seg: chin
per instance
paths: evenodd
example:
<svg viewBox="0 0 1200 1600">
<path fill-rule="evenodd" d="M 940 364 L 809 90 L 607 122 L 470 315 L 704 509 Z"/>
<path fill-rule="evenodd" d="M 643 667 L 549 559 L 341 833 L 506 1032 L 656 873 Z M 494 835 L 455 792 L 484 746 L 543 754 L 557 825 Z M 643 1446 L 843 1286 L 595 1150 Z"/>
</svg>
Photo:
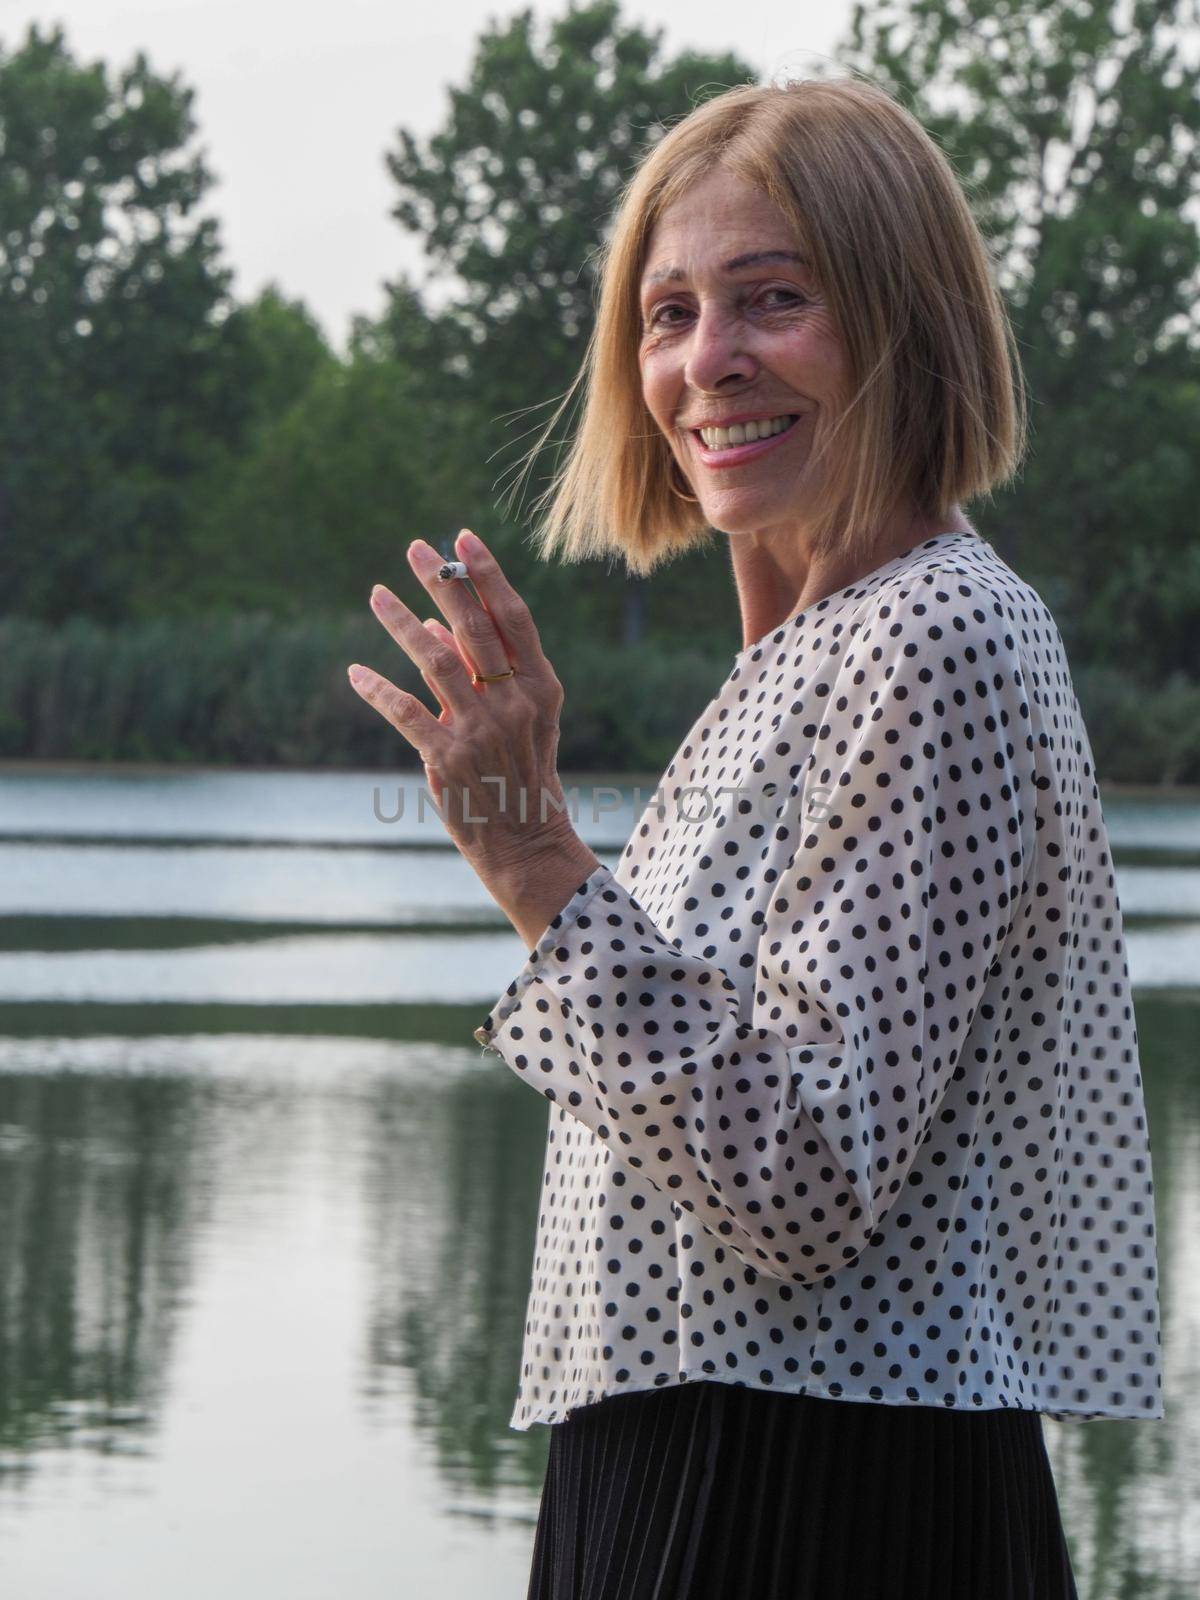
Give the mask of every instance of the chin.
<svg viewBox="0 0 1200 1600">
<path fill-rule="evenodd" d="M 712 494 L 701 501 L 701 508 L 711 528 L 730 535 L 755 533 L 780 522 L 798 520 L 796 503 L 781 495 L 767 495 L 747 491 L 725 491 Z"/>
</svg>

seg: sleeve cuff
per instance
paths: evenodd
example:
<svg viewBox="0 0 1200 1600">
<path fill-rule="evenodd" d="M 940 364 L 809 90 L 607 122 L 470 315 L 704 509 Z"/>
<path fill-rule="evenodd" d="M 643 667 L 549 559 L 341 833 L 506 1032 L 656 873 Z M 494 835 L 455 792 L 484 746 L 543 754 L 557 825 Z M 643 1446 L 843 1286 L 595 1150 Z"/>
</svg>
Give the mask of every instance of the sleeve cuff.
<svg viewBox="0 0 1200 1600">
<path fill-rule="evenodd" d="M 525 964 L 494 1005 L 481 1026 L 473 1031 L 473 1036 L 485 1049 L 497 1054 L 503 1054 L 493 1041 L 494 1036 L 512 1011 L 519 1005 L 528 986 L 540 976 L 547 956 L 553 951 L 563 931 L 573 925 L 590 900 L 614 878 L 613 870 L 601 862 L 574 891 L 571 897 L 553 918 L 527 958 Z"/>
</svg>

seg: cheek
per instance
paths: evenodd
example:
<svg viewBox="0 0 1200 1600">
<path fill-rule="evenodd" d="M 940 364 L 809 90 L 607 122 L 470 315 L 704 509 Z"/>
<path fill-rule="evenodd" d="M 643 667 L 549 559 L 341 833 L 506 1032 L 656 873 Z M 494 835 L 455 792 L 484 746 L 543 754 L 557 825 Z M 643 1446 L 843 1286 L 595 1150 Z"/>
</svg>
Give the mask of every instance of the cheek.
<svg viewBox="0 0 1200 1600">
<path fill-rule="evenodd" d="M 783 334 L 775 346 L 781 359 L 823 371 L 840 365 L 842 350 L 832 329 L 813 320 L 789 333 Z"/>
<path fill-rule="evenodd" d="M 845 374 L 844 352 L 831 319 L 822 314 L 806 319 L 803 325 L 779 337 L 774 343 L 774 360 L 781 370 L 780 375 L 794 377 L 798 387 L 817 385 L 824 391 L 839 391 L 844 384 Z"/>
<path fill-rule="evenodd" d="M 640 359 L 641 384 L 643 399 L 650 413 L 664 430 L 669 428 L 677 404 L 678 382 L 672 375 L 669 364 L 662 359 L 661 353 L 650 351 Z"/>
</svg>

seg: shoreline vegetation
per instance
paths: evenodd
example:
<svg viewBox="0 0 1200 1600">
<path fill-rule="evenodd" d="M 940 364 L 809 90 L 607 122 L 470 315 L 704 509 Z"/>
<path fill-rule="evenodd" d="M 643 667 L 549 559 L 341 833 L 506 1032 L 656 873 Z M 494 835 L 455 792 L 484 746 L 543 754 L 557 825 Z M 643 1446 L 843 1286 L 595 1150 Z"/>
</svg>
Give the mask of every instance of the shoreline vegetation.
<svg viewBox="0 0 1200 1600">
<path fill-rule="evenodd" d="M 346 678 L 346 663 L 363 659 L 432 709 L 437 703 L 411 660 L 381 636 L 372 618 L 339 615 L 296 620 L 247 613 L 189 619 L 156 619 L 110 628 L 79 618 L 58 626 L 19 618 L 0 620 L 0 765 L 66 763 L 245 769 L 419 773 L 422 769 L 404 738 L 355 695 Z M 689 727 L 728 676 L 734 648 L 656 636 L 617 649 L 602 638 L 557 639 L 543 627 L 544 645 L 567 691 L 558 752 L 560 773 L 661 775 Z M 1143 684 L 1118 667 L 1078 665 L 1072 674 L 1101 783 L 1107 790 L 1186 790 L 1200 785 L 1200 684 L 1178 671 L 1159 684 Z"/>
</svg>

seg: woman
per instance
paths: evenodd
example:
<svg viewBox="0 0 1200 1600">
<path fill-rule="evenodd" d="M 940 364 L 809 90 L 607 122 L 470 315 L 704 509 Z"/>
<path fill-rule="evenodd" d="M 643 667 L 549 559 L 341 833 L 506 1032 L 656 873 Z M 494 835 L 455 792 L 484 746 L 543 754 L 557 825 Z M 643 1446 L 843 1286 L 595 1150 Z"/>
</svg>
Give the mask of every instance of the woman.
<svg viewBox="0 0 1200 1600">
<path fill-rule="evenodd" d="M 408 555 L 451 623 L 424 625 L 383 589 L 376 610 L 439 697 L 441 717 L 371 673 L 361 691 L 419 751 L 453 837 L 525 940 L 531 954 L 475 1036 L 551 1102 L 541 1210 L 515 1426 L 552 1425 L 530 1596 L 1049 1599 L 1076 1593 L 1040 1420 L 1163 1416 L 1151 1163 L 1119 906 L 1091 757 L 1057 627 L 1038 595 L 973 530 L 960 505 L 1013 473 L 1024 423 L 1013 343 L 984 246 L 950 167 L 916 120 L 871 85 L 834 81 L 732 89 L 687 116 L 647 155 L 623 199 L 607 250 L 581 426 L 549 507 L 544 546 L 575 556 L 619 548 L 639 572 L 717 530 L 727 538 L 746 645 L 680 747 L 614 870 L 601 864 L 554 805 L 560 688 L 526 608 L 484 546 L 464 532 L 457 547 L 483 602 L 433 580 L 439 558 L 418 540 Z"/>
</svg>

